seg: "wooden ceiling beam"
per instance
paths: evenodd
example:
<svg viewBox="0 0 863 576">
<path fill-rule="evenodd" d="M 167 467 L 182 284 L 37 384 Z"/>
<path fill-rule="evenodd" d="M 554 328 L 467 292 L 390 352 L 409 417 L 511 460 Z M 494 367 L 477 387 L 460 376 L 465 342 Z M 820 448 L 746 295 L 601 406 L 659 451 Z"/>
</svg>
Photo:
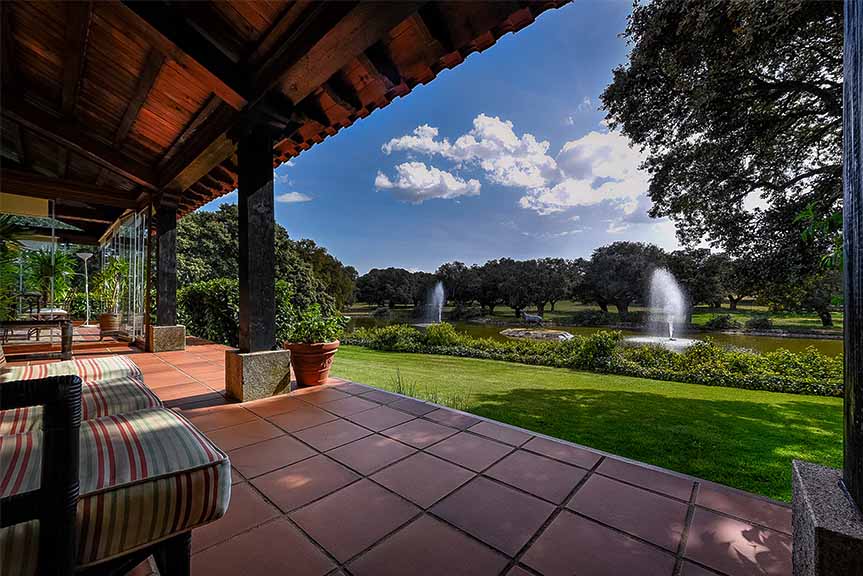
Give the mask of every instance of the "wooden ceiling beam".
<svg viewBox="0 0 863 576">
<path fill-rule="evenodd" d="M 136 201 L 127 192 L 101 187 L 86 183 L 48 177 L 31 172 L 11 168 L 4 169 L 0 178 L 4 192 L 39 198 L 72 200 L 98 206 L 107 206 L 126 209 L 138 207 Z"/>
<path fill-rule="evenodd" d="M 110 224 L 114 222 L 122 211 L 118 209 L 108 210 L 101 210 L 86 206 L 72 206 L 56 202 L 54 211 L 55 217 L 59 219 L 93 223 L 98 224 Z"/>
<path fill-rule="evenodd" d="M 333 75 L 322 87 L 323 92 L 327 94 L 335 103 L 349 114 L 354 114 L 363 108 L 362 102 L 353 87 L 340 71 Z"/>
<path fill-rule="evenodd" d="M 166 60 L 165 56 L 157 50 L 151 50 L 139 75 L 134 94 L 127 107 L 114 138 L 114 145 L 116 146 L 123 142 L 135 121 L 155 82 Z"/>
<path fill-rule="evenodd" d="M 396 65 L 392 60 L 390 56 L 389 51 L 383 42 L 377 42 L 371 46 L 361 55 L 360 59 L 362 63 L 369 71 L 379 74 L 385 79 L 385 83 L 390 83 L 386 86 L 388 90 L 403 83 L 403 79 Z"/>
<path fill-rule="evenodd" d="M 61 110 L 64 116 L 73 116 L 76 105 L 85 61 L 93 9 L 91 1 L 69 1 L 65 4 L 66 14 L 64 47 L 63 80 Z"/>
<path fill-rule="evenodd" d="M 26 101 L 18 95 L 3 93 L 4 103 L 2 114 L 26 128 L 97 163 L 102 166 L 140 185 L 150 189 L 156 189 L 156 173 L 151 167 L 129 158 L 115 149 L 110 145 L 93 136 L 91 131 L 71 120 L 56 117 L 55 113 L 49 112 L 36 105 L 31 101 Z"/>
<path fill-rule="evenodd" d="M 2 46 L 2 54 L 0 54 L 2 61 L 0 71 L 2 73 L 3 83 L 11 85 L 17 80 L 16 67 L 16 59 L 13 30 L 13 17 L 12 12 L 14 4 L 10 2 L 0 2 L 0 30 Z"/>
<path fill-rule="evenodd" d="M 355 7 L 310 48 L 274 79 L 265 75 L 262 80 L 272 82 L 265 90 L 277 85 L 280 91 L 292 102 L 296 103 L 301 101 L 357 56 L 370 48 L 396 26 L 426 3 L 419 1 L 404 1 L 395 3 L 379 2 L 364 2 Z M 260 80 L 255 85 L 257 89 L 261 89 Z"/>
<path fill-rule="evenodd" d="M 137 23 L 150 43 L 201 80 L 204 85 L 230 106 L 237 110 L 243 109 L 247 103 L 243 69 L 227 57 L 196 29 L 164 3 L 124 1 L 120 4 L 109 3 L 99 7 L 100 9 L 117 11 L 119 17 L 132 20 Z"/>
</svg>

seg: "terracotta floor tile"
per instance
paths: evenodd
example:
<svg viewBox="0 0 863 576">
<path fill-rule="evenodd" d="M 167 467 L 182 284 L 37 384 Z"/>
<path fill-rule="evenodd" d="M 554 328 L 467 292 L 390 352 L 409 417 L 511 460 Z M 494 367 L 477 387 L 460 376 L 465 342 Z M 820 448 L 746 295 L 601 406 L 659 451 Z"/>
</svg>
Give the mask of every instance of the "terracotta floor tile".
<svg viewBox="0 0 863 576">
<path fill-rule="evenodd" d="M 189 399 L 208 395 L 213 392 L 211 389 L 197 382 L 189 382 L 191 383 L 182 384 L 160 388 L 153 390 L 156 394 L 163 402 L 183 398 Z"/>
<path fill-rule="evenodd" d="M 323 408 L 332 413 L 344 417 L 357 413 L 375 408 L 380 406 L 379 404 L 353 396 L 327 403 Z"/>
<path fill-rule="evenodd" d="M 685 524 L 688 507 L 686 503 L 663 496 L 599 475 L 593 474 L 576 493 L 568 504 L 567 508 L 667 549 L 672 553 L 676 553 Z"/>
<path fill-rule="evenodd" d="M 675 562 L 674 556 L 589 520 L 564 510 L 545 530 L 521 558 L 521 562 L 546 576 L 571 576 L 576 569 L 580 576 L 618 576 L 627 575 L 650 576 L 671 576 Z"/>
<path fill-rule="evenodd" d="M 696 508 L 688 534 L 685 553 L 686 557 L 718 571 L 736 576 L 748 576 L 752 575 L 769 576 L 788 575 L 792 573 L 791 556 L 791 537 L 784 533 L 757 526 L 703 509 Z"/>
<path fill-rule="evenodd" d="M 511 556 L 515 555 L 531 538 L 554 511 L 553 505 L 479 476 L 438 503 L 430 510 L 435 514 L 477 538 Z"/>
<path fill-rule="evenodd" d="M 144 383 L 153 390 L 157 390 L 161 388 L 185 384 L 193 382 L 192 378 L 174 369 L 168 371 L 162 371 L 154 374 L 144 375 Z"/>
<path fill-rule="evenodd" d="M 224 397 L 219 393 L 211 390 L 207 393 L 193 396 L 180 397 L 169 400 L 163 400 L 163 405 L 168 408 L 176 408 L 195 407 L 207 405 L 211 405 L 224 404 Z"/>
<path fill-rule="evenodd" d="M 473 434 L 462 432 L 445 439 L 426 450 L 430 453 L 477 472 L 480 472 L 513 450 L 511 446 L 504 444 Z"/>
<path fill-rule="evenodd" d="M 348 443 L 371 434 L 370 431 L 346 420 L 339 419 L 294 433 L 295 436 L 320 451 L 326 451 Z"/>
<path fill-rule="evenodd" d="M 789 534 L 792 532 L 791 520 L 792 516 L 790 508 L 709 482 L 701 482 L 696 500 L 698 505 L 741 518 L 741 519 Z"/>
<path fill-rule="evenodd" d="M 606 458 L 597 469 L 599 473 L 686 501 L 690 498 L 694 482 L 688 479 L 612 458 Z"/>
<path fill-rule="evenodd" d="M 373 544 L 411 519 L 419 510 L 411 504 L 365 478 L 291 514 L 291 518 L 295 521 L 322 546 L 341 562 L 345 562 Z"/>
<path fill-rule="evenodd" d="M 694 563 L 687 561 L 683 561 L 680 576 L 722 576 L 718 573 L 707 569 Z"/>
<path fill-rule="evenodd" d="M 365 475 L 369 475 L 385 466 L 416 452 L 416 450 L 410 447 L 383 436 L 375 434 L 355 441 L 327 452 L 328 456 Z"/>
<path fill-rule="evenodd" d="M 421 416 L 437 409 L 437 407 L 419 400 L 408 398 L 404 398 L 389 404 L 392 408 L 413 414 L 417 416 Z"/>
<path fill-rule="evenodd" d="M 601 455 L 585 449 L 540 437 L 535 437 L 524 445 L 523 448 L 567 463 L 585 468 L 591 468 L 601 459 Z"/>
<path fill-rule="evenodd" d="M 348 565 L 351 572 L 357 576 L 402 576 L 408 574 L 415 576 L 497 576 L 507 563 L 506 558 L 441 522 L 428 516 L 422 516 Z"/>
<path fill-rule="evenodd" d="M 232 464 L 245 478 L 252 478 L 299 461 L 314 455 L 314 451 L 292 437 L 286 435 L 231 451 L 229 455 Z"/>
<path fill-rule="evenodd" d="M 470 431 L 514 446 L 520 446 L 533 437 L 528 433 L 495 423 L 486 421 L 481 422 L 469 428 Z"/>
<path fill-rule="evenodd" d="M 422 453 L 418 453 L 383 470 L 372 476 L 373 480 L 419 505 L 423 508 L 427 508 L 474 477 L 473 473 L 460 467 L 435 457 Z"/>
<path fill-rule="evenodd" d="M 366 393 L 372 390 L 369 386 L 349 381 L 344 383 L 334 386 L 334 389 L 343 392 L 354 395 L 358 395 Z"/>
<path fill-rule="evenodd" d="M 192 545 L 193 554 L 214 544 L 225 541 L 239 533 L 272 519 L 280 514 L 277 508 L 268 503 L 247 483 L 233 485 L 230 504 L 224 517 L 214 522 L 193 530 Z"/>
<path fill-rule="evenodd" d="M 431 422 L 416 419 L 383 431 L 383 434 L 390 437 L 420 449 L 429 446 L 458 432 L 457 430 Z"/>
<path fill-rule="evenodd" d="M 224 405 L 200 408 L 186 409 L 182 410 L 182 414 L 187 418 L 200 430 L 205 433 L 217 429 L 256 420 L 257 416 L 244 409 L 241 404 L 226 404 Z"/>
<path fill-rule="evenodd" d="M 232 485 L 240 483 L 245 481 L 245 479 L 232 465 L 231 470 Z"/>
<path fill-rule="evenodd" d="M 354 414 L 347 417 L 348 419 L 365 427 L 376 431 L 380 431 L 414 419 L 414 415 L 403 412 L 384 406 L 379 407 Z"/>
<path fill-rule="evenodd" d="M 443 408 L 432 411 L 423 417 L 451 427 L 461 429 L 466 429 L 480 422 L 478 418 L 464 414 L 446 408 Z"/>
<path fill-rule="evenodd" d="M 218 545 L 192 557 L 193 574 L 212 576 L 246 574 L 260 574 L 264 575 L 287 574 L 294 576 L 323 576 L 335 567 L 334 563 L 304 535 L 286 519 L 282 518 L 263 525 L 222 544 Z"/>
<path fill-rule="evenodd" d="M 370 392 L 364 393 L 363 392 L 362 397 L 382 404 L 387 404 L 403 399 L 399 396 L 382 390 L 377 390 L 375 389 Z"/>
<path fill-rule="evenodd" d="M 332 388 L 319 388 L 307 392 L 304 390 L 296 396 L 301 398 L 305 401 L 315 405 L 320 405 L 350 397 L 350 395 Z"/>
<path fill-rule="evenodd" d="M 265 496 L 285 512 L 291 511 L 343 487 L 360 478 L 357 474 L 323 455 L 319 455 L 255 478 L 252 482 Z"/>
<path fill-rule="evenodd" d="M 317 407 L 306 404 L 305 405 L 289 412 L 269 417 L 268 420 L 288 432 L 294 432 L 315 426 L 337 419 L 337 417 Z"/>
<path fill-rule="evenodd" d="M 486 475 L 545 499 L 558 504 L 562 503 L 578 483 L 587 475 L 588 471 L 524 451 L 519 450 L 509 455 L 486 471 Z"/>
<path fill-rule="evenodd" d="M 506 573 L 506 576 L 534 576 L 534 574 L 530 572 L 519 566 L 514 566 L 511 570 Z"/>
<path fill-rule="evenodd" d="M 286 395 L 281 395 L 273 397 L 246 403 L 243 404 L 247 409 L 259 416 L 268 417 L 293 411 L 308 405 L 298 398 L 291 397 Z"/>
<path fill-rule="evenodd" d="M 262 419 L 257 419 L 249 422 L 212 431 L 206 434 L 208 438 L 224 451 L 228 451 L 280 436 L 286 434 L 279 428 Z"/>
</svg>

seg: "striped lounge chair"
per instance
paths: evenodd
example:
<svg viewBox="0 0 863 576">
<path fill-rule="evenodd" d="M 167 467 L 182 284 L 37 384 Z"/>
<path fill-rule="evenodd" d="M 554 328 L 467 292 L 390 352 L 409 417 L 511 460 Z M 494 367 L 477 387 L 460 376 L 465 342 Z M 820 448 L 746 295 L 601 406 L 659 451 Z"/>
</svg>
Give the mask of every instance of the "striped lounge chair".
<svg viewBox="0 0 863 576">
<path fill-rule="evenodd" d="M 128 413 L 133 411 L 161 406 L 160 400 L 144 383 L 140 368 L 126 356 L 76 359 L 53 363 L 25 366 L 7 366 L 3 358 L 2 346 L 0 348 L 0 387 L 4 382 L 47 378 L 53 376 L 76 375 L 83 380 L 82 399 L 82 418 L 86 420 L 105 416 Z M 0 435 L 14 434 L 38 429 L 41 421 L 41 407 L 36 406 L 0 411 Z"/>
<path fill-rule="evenodd" d="M 152 554 L 163 576 L 189 575 L 191 530 L 221 517 L 226 512 L 230 496 L 231 479 L 229 458 L 178 413 L 159 406 L 82 420 L 84 383 L 76 374 L 0 383 L 0 409 L 10 412 L 24 408 L 42 407 L 37 427 L 0 435 L 0 574 L 12 576 L 91 574 L 124 574 Z"/>
</svg>

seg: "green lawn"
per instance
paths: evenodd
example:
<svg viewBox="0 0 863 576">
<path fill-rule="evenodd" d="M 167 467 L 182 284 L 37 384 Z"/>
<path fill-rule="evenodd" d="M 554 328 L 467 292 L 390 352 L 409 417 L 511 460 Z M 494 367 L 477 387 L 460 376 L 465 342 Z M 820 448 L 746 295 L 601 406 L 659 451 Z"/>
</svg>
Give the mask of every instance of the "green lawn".
<svg viewBox="0 0 863 576">
<path fill-rule="evenodd" d="M 842 463 L 842 404 L 840 399 L 721 388 L 597 374 L 492 361 L 439 356 L 380 352 L 351 346 L 342 346 L 335 359 L 333 375 L 392 390 L 398 372 L 403 383 L 415 386 L 420 394 L 436 395 L 439 400 L 449 397 L 470 412 L 606 451 L 783 500 L 791 500 L 791 459 L 799 458 L 839 468 Z"/>
</svg>

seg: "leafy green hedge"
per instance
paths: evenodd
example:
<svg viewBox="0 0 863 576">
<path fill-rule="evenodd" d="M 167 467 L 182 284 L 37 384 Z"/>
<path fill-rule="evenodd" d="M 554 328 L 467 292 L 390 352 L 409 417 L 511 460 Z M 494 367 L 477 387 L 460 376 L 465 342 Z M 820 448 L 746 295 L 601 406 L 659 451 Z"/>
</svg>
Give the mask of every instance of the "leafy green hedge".
<svg viewBox="0 0 863 576">
<path fill-rule="evenodd" d="M 238 346 L 239 328 L 239 285 L 236 279 L 220 278 L 213 280 L 195 283 L 185 286 L 179 290 L 177 295 L 178 317 L 180 323 L 185 325 L 188 333 L 210 341 L 234 346 Z M 319 304 L 323 313 L 328 316 L 334 312 L 333 300 L 325 295 L 311 295 L 298 293 L 292 284 L 286 281 L 278 280 L 275 285 L 276 307 L 276 342 L 287 340 L 290 324 L 297 319 L 297 310 L 303 310 L 314 304 Z"/>
<path fill-rule="evenodd" d="M 695 344 L 679 354 L 657 346 L 625 346 L 618 331 L 601 331 L 589 336 L 578 336 L 563 342 L 537 341 L 524 339 L 503 341 L 486 338 L 476 338 L 457 332 L 450 324 L 431 325 L 424 332 L 407 325 L 393 325 L 380 328 L 359 329 L 347 336 L 343 342 L 386 351 L 413 352 L 499 360 L 674 381 L 720 386 L 826 396 L 840 396 L 842 392 L 842 357 L 829 357 L 811 347 L 802 353 L 794 353 L 784 349 L 762 354 L 741 350 L 726 349 L 708 340 Z"/>
</svg>

